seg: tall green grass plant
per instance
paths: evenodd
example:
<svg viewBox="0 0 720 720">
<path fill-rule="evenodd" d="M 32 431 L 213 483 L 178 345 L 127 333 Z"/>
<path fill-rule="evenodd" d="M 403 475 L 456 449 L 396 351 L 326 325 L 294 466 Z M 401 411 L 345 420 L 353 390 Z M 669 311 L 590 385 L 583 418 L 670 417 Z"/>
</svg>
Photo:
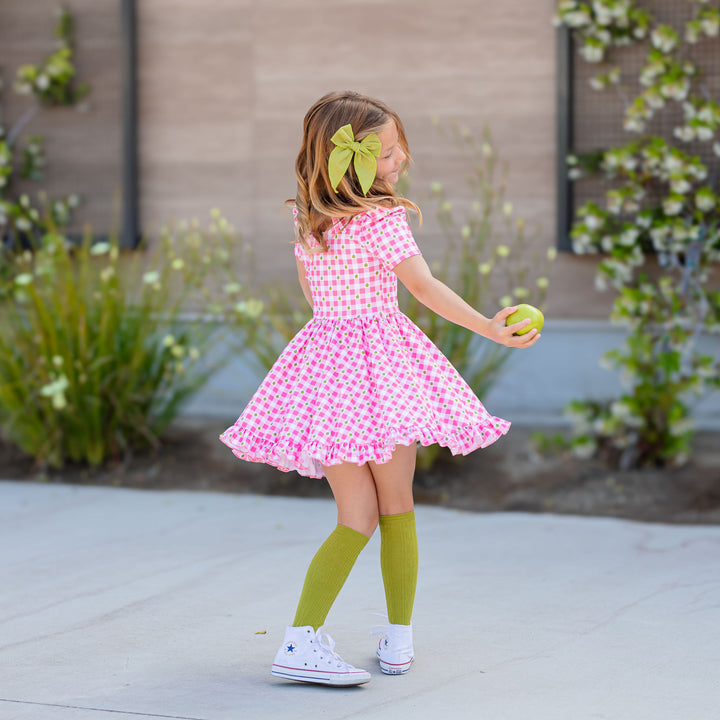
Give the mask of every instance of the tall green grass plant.
<svg viewBox="0 0 720 720">
<path fill-rule="evenodd" d="M 37 251 L 9 253 L 6 261 L 12 269 L 0 311 L 0 427 L 5 438 L 36 459 L 38 465 L 58 467 L 69 461 L 96 465 L 154 445 L 180 411 L 184 402 L 205 383 L 214 369 L 206 359 L 212 346 L 224 339 L 223 331 L 235 329 L 249 334 L 263 305 L 247 295 L 231 268 L 247 261 L 247 249 L 217 210 L 208 228 L 180 223 L 163 229 L 153 249 L 123 255 L 114 241 L 92 244 L 89 233 L 80 246 L 72 245 L 57 231 L 46 232 Z"/>
</svg>

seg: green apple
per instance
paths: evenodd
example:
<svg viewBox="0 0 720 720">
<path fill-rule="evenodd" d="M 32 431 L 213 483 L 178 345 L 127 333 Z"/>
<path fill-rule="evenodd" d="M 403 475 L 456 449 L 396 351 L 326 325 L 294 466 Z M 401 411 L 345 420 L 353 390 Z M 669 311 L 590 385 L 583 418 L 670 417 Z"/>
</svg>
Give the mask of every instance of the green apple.
<svg viewBox="0 0 720 720">
<path fill-rule="evenodd" d="M 523 335 L 535 328 L 539 332 L 541 331 L 544 323 L 544 317 L 542 312 L 538 309 L 528 304 L 519 304 L 517 310 L 506 319 L 506 326 L 514 324 L 530 318 L 531 322 L 527 325 L 515 333 L 515 335 Z"/>
</svg>

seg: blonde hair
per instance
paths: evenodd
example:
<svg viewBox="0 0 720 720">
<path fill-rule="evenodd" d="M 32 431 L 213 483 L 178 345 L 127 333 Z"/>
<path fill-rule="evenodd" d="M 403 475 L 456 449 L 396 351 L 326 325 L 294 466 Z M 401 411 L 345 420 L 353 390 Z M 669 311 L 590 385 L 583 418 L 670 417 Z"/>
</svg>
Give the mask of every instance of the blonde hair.
<svg viewBox="0 0 720 720">
<path fill-rule="evenodd" d="M 326 94 L 308 110 L 303 123 L 303 141 L 295 163 L 297 182 L 296 198 L 287 202 L 296 206 L 300 242 L 307 247 L 310 234 L 327 251 L 327 245 L 324 235 L 336 218 L 350 218 L 361 212 L 380 207 L 402 206 L 415 211 L 421 217 L 419 209 L 415 204 L 403 197 L 395 194 L 393 186 L 377 177 L 365 196 L 362 191 L 352 163 L 338 185 L 336 193 L 331 186 L 328 169 L 329 156 L 334 147 L 331 138 L 342 126 L 351 124 L 356 142 L 373 132 L 378 132 L 392 120 L 396 125 L 399 144 L 407 159 L 400 171 L 405 170 L 410 160 L 410 155 L 403 125 L 398 115 L 382 102 L 355 92 L 345 91 Z"/>
</svg>

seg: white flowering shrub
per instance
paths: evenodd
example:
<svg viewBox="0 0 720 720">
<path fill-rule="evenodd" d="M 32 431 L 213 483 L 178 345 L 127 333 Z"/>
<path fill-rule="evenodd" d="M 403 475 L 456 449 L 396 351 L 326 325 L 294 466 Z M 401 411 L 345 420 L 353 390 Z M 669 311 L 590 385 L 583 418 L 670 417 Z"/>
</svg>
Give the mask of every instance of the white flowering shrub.
<svg viewBox="0 0 720 720">
<path fill-rule="evenodd" d="M 207 361 L 212 349 L 231 332 L 237 341 L 252 341 L 262 304 L 251 296 L 231 268 L 247 266 L 248 247 L 239 241 L 232 226 L 215 210 L 209 226 L 203 230 L 196 221 L 164 227 L 152 250 L 121 253 L 115 241 L 72 245 L 57 231 L 47 232 L 35 252 L 25 251 L 8 256 L 9 268 L 0 303 L 0 433 L 9 441 L 34 458 L 40 466 L 59 467 L 69 461 L 93 465 L 119 459 L 131 451 L 155 445 L 191 395 L 201 387 L 216 368 Z"/>
<path fill-rule="evenodd" d="M 66 10 L 59 10 L 56 29 L 57 49 L 38 65 L 23 65 L 17 71 L 14 88 L 18 94 L 29 96 L 30 103 L 19 119 L 8 130 L 0 123 L 0 248 L 10 248 L 22 244 L 26 246 L 34 244 L 49 228 L 48 221 L 55 228 L 64 229 L 70 222 L 73 210 L 80 204 L 78 196 L 71 193 L 63 197 L 51 198 L 41 191 L 36 202 L 27 194 L 18 195 L 13 190 L 13 181 L 19 179 L 42 182 L 45 163 L 42 136 L 35 135 L 24 137 L 21 133 L 42 108 L 76 105 L 89 90 L 87 84 L 76 84 L 72 39 L 72 17 Z M 0 252 L 0 275 L 7 272 Z M 4 89 L 0 75 L 0 93 Z M 0 103 L 0 120 L 2 115 Z"/>
<path fill-rule="evenodd" d="M 704 396 L 720 387 L 720 364 L 716 356 L 701 353 L 697 342 L 700 335 L 720 333 L 720 293 L 712 289 L 710 278 L 720 256 L 720 197 L 718 193 L 720 107 L 703 82 L 703 67 L 688 59 L 687 44 L 708 42 L 717 50 L 720 10 L 705 0 L 687 0 L 689 19 L 682 28 L 656 23 L 650 13 L 629 1 L 595 1 L 591 3 L 558 2 L 557 22 L 569 26 L 582 43 L 601 42 L 604 51 L 600 60 L 612 61 L 612 45 L 645 42 L 647 56 L 635 79 L 618 65 L 603 69 L 591 82 L 593 89 L 617 91 L 625 102 L 624 130 L 638 136 L 623 146 L 568 160 L 572 180 L 594 171 L 605 176 L 608 186 L 604 206 L 590 202 L 579 209 L 571 234 L 576 253 L 604 253 L 595 281 L 599 291 L 611 288 L 618 292 L 610 319 L 628 329 L 626 344 L 603 357 L 606 366 L 620 371 L 626 389 L 620 398 L 607 403 L 577 401 L 569 409 L 575 428 L 574 448 L 583 458 L 602 453 L 620 466 L 679 464 L 687 458 L 693 435 L 689 404 L 694 396 Z M 647 135 L 648 121 L 667 112 L 667 124 L 680 117 L 669 138 Z M 606 30 L 623 42 L 605 42 Z M 651 271 L 644 270 L 650 256 L 657 260 Z M 634 99 L 628 87 L 640 88 Z"/>
</svg>

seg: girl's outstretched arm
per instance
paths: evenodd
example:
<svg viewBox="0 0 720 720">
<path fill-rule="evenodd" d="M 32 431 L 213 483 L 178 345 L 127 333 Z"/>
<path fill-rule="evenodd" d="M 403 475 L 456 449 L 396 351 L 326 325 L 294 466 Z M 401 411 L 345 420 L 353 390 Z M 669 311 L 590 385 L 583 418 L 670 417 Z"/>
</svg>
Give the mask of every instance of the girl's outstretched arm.
<svg viewBox="0 0 720 720">
<path fill-rule="evenodd" d="M 473 308 L 444 283 L 433 276 L 424 258 L 420 255 L 415 255 L 400 262 L 393 270 L 410 293 L 431 310 L 448 320 L 498 343 L 510 347 L 526 348 L 535 344 L 541 335 L 534 329 L 523 335 L 512 335 L 530 323 L 530 318 L 509 326 L 505 326 L 506 318 L 518 309 L 515 307 L 507 307 L 501 310 L 490 320 Z"/>
<path fill-rule="evenodd" d="M 297 257 L 296 260 L 298 277 L 303 294 L 312 310 L 313 307 L 312 296 L 307 279 L 304 265 Z"/>
</svg>

